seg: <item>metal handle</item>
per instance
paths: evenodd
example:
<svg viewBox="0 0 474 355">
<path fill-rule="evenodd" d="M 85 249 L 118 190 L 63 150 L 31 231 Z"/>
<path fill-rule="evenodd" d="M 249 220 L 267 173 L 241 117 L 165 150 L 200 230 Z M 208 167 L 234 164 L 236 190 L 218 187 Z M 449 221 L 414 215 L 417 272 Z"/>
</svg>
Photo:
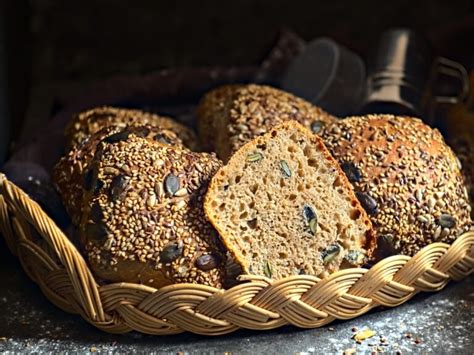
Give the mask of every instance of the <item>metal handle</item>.
<svg viewBox="0 0 474 355">
<path fill-rule="evenodd" d="M 463 65 L 449 59 L 442 57 L 438 57 L 437 60 L 438 73 L 441 74 L 458 79 L 461 84 L 461 89 L 457 96 L 437 96 L 433 99 L 438 103 L 444 103 L 455 104 L 461 102 L 465 100 L 469 92 L 469 83 L 467 70 L 465 69 Z"/>
</svg>

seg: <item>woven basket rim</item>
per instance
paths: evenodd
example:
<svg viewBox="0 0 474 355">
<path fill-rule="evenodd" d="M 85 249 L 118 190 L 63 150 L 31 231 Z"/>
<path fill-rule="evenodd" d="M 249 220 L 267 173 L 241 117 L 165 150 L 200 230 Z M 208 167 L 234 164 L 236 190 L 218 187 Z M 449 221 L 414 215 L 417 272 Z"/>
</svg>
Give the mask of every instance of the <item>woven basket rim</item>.
<svg viewBox="0 0 474 355">
<path fill-rule="evenodd" d="M 175 284 L 156 289 L 150 286 L 125 282 L 98 284 L 83 257 L 76 248 L 37 203 L 0 173 L 0 230 L 13 254 L 18 256 L 25 271 L 53 304 L 68 312 L 81 315 L 84 319 L 98 328 L 111 333 L 125 333 L 133 330 L 148 334 L 162 335 L 177 334 L 185 331 L 206 335 L 219 335 L 229 333 L 241 328 L 260 330 L 271 329 L 290 324 L 303 328 L 316 328 L 329 323 L 336 319 L 350 319 L 361 315 L 378 306 L 395 307 L 407 301 L 419 292 L 440 291 L 449 281 L 462 279 L 474 272 L 474 229 L 464 233 L 451 245 L 437 242 L 426 246 L 414 256 L 396 255 L 383 259 L 369 269 L 363 268 L 343 269 L 323 279 L 310 275 L 297 275 L 277 280 L 271 280 L 263 276 L 241 275 L 243 283 L 226 290 L 198 284 Z M 42 237 L 35 239 L 33 229 Z"/>
</svg>

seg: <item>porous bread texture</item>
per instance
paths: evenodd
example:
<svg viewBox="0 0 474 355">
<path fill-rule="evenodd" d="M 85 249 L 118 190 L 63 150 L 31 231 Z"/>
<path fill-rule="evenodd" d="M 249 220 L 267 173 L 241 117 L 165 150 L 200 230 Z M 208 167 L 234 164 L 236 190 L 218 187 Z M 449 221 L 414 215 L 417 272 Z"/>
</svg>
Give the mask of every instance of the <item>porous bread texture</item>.
<svg viewBox="0 0 474 355">
<path fill-rule="evenodd" d="M 155 140 L 162 143 L 167 144 L 183 146 L 183 142 L 173 131 L 150 125 L 142 126 L 109 126 L 102 129 L 88 137 L 68 152 L 55 166 L 53 170 L 52 179 L 62 199 L 66 209 L 74 224 L 78 226 L 82 213 L 82 209 L 84 205 L 83 197 L 84 189 L 84 179 L 89 166 L 98 146 L 102 140 L 113 135 L 118 135 L 135 134 Z"/>
<path fill-rule="evenodd" d="M 202 141 L 207 143 L 207 149 L 213 149 L 222 160 L 227 161 L 234 152 L 250 140 L 271 130 L 274 126 L 289 120 L 294 120 L 318 134 L 323 126 L 334 121 L 336 118 L 306 101 L 291 94 L 269 86 L 251 84 L 249 85 L 236 85 L 220 87 L 206 94 L 201 101 L 198 108 L 199 132 Z"/>
<path fill-rule="evenodd" d="M 276 279 L 296 274 L 310 274 L 324 277 L 343 267 L 360 265 L 364 260 L 364 256 L 370 253 L 374 244 L 370 220 L 357 200 L 346 177 L 318 137 L 293 120 L 273 128 L 270 132 L 246 144 L 233 155 L 227 165 L 223 166 L 212 179 L 205 201 L 205 209 L 207 217 L 218 231 L 225 245 L 245 273 L 265 276 Z"/>
<path fill-rule="evenodd" d="M 143 283 L 157 288 L 174 283 L 197 283 L 221 288 L 224 279 L 225 253 L 213 227 L 205 218 L 203 206 L 204 195 L 211 177 L 222 164 L 213 154 L 192 152 L 179 146 L 172 147 L 132 134 L 119 141 L 102 140 L 91 164 L 91 174 L 87 189 L 81 225 L 81 241 L 92 269 L 98 277 L 108 281 Z"/>
<path fill-rule="evenodd" d="M 410 117 L 399 117 L 391 115 L 370 115 L 361 117 L 352 117 L 341 120 L 325 128 L 322 137 L 327 147 L 345 170 L 349 177 L 363 206 L 367 209 L 377 234 L 378 246 L 375 255 L 377 259 L 399 253 L 412 256 L 426 245 L 435 242 L 452 243 L 458 236 L 473 227 L 470 217 L 471 209 L 461 173 L 459 161 L 445 142 L 438 130 L 430 128 L 419 119 Z"/>
<path fill-rule="evenodd" d="M 82 112 L 74 116 L 66 128 L 65 133 L 69 147 L 72 148 L 76 146 L 93 134 L 106 127 L 112 126 L 116 126 L 123 129 L 127 126 L 136 125 L 149 125 L 172 131 L 182 140 L 185 146 L 192 150 L 198 150 L 197 138 L 192 130 L 171 118 L 158 115 L 139 110 L 126 109 L 104 106 Z"/>
</svg>

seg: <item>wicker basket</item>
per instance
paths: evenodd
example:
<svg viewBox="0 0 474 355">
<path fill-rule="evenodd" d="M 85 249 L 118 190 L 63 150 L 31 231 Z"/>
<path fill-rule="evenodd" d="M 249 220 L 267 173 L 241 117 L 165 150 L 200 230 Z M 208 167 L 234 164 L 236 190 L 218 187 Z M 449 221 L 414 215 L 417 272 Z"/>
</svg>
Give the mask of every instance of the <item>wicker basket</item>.
<svg viewBox="0 0 474 355">
<path fill-rule="evenodd" d="M 78 314 L 98 328 L 111 333 L 125 333 L 133 330 L 148 334 L 165 335 L 186 331 L 207 335 L 217 335 L 229 333 L 241 328 L 261 330 L 276 328 L 288 324 L 304 328 L 316 328 L 329 323 L 336 319 L 349 319 L 359 316 L 380 305 L 392 307 L 402 304 L 421 291 L 439 291 L 451 280 L 460 280 L 474 271 L 474 231 L 463 234 L 451 245 L 436 243 L 429 245 L 412 257 L 397 255 L 383 260 L 370 269 L 356 268 L 342 270 L 323 280 L 313 276 L 303 275 L 272 281 L 263 277 L 248 277 L 245 282 L 228 290 L 223 290 L 195 284 L 180 284 L 168 286 L 158 290 L 147 286 L 128 283 L 98 284 L 81 255 L 65 235 L 43 211 L 37 203 L 33 201 L 21 190 L 0 174 L 0 230 L 4 236 L 11 251 L 18 256 L 26 273 L 38 284 L 48 299 L 63 310 Z"/>
</svg>

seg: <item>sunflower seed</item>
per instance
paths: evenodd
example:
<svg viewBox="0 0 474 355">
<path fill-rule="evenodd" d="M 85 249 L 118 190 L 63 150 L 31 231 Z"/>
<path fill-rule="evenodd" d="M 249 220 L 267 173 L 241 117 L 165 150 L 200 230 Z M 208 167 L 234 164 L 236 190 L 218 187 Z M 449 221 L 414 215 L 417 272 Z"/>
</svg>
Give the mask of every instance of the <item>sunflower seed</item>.
<svg viewBox="0 0 474 355">
<path fill-rule="evenodd" d="M 264 266 L 263 271 L 265 276 L 269 278 L 272 278 L 273 273 L 271 265 L 267 259 L 264 263 Z"/>
<path fill-rule="evenodd" d="M 159 258 L 160 256 L 160 262 L 163 263 L 167 264 L 172 262 L 181 256 L 183 252 L 183 245 L 182 241 L 177 243 L 171 243 L 166 246 L 165 247 L 161 252 Z"/>
<path fill-rule="evenodd" d="M 179 178 L 174 175 L 174 174 L 171 173 L 167 175 L 165 179 L 165 189 L 168 194 L 173 195 L 180 189 L 180 183 Z"/>
<path fill-rule="evenodd" d="M 217 255 L 213 254 L 204 254 L 197 258 L 195 264 L 197 268 L 203 271 L 208 271 L 213 269 L 217 267 L 220 263 L 220 259 Z"/>
<path fill-rule="evenodd" d="M 310 127 L 313 133 L 317 134 L 318 133 L 324 128 L 325 124 L 324 122 L 319 120 L 316 120 L 312 122 Z"/>
<path fill-rule="evenodd" d="M 324 265 L 326 265 L 332 262 L 339 254 L 341 250 L 341 247 L 337 244 L 333 244 L 323 251 L 321 252 L 321 256 L 323 260 Z"/>
<path fill-rule="evenodd" d="M 186 188 L 182 188 L 180 189 L 174 193 L 174 196 L 181 197 L 187 195 L 187 190 Z"/>
<path fill-rule="evenodd" d="M 247 162 L 257 162 L 263 159 L 263 155 L 261 153 L 257 152 L 258 153 L 251 154 L 247 156 Z"/>
<path fill-rule="evenodd" d="M 284 176 L 290 178 L 292 174 L 290 169 L 286 161 L 284 160 L 280 160 L 280 167 L 282 172 Z"/>
<path fill-rule="evenodd" d="M 341 163 L 341 167 L 350 182 L 360 182 L 361 178 L 361 174 L 360 170 L 356 167 L 354 163 L 346 161 Z"/>
<path fill-rule="evenodd" d="M 113 242 L 113 238 L 110 238 L 106 240 L 104 244 L 104 249 L 106 250 L 110 250 L 112 246 Z"/>
<path fill-rule="evenodd" d="M 156 195 L 154 194 L 150 194 L 147 200 L 147 206 L 150 207 L 154 207 L 156 204 Z"/>
<path fill-rule="evenodd" d="M 441 234 L 442 228 L 441 226 L 438 226 L 435 231 L 434 236 L 433 234 L 433 238 L 436 242 L 439 239 Z"/>
<path fill-rule="evenodd" d="M 455 226 L 456 222 L 455 218 L 448 214 L 441 214 L 438 219 L 438 223 L 441 227 L 446 228 L 452 228 Z"/>
</svg>

